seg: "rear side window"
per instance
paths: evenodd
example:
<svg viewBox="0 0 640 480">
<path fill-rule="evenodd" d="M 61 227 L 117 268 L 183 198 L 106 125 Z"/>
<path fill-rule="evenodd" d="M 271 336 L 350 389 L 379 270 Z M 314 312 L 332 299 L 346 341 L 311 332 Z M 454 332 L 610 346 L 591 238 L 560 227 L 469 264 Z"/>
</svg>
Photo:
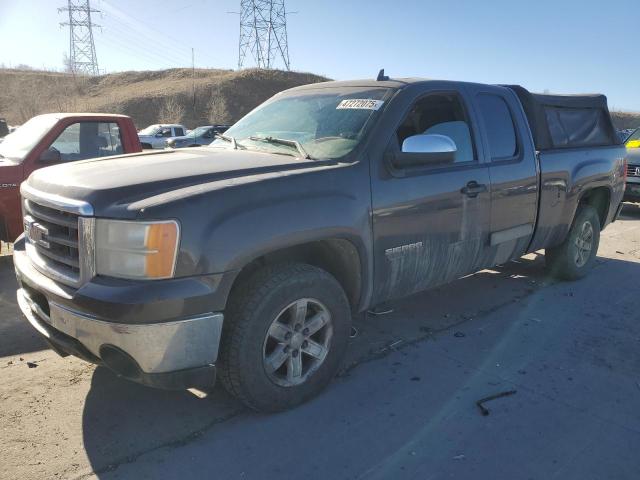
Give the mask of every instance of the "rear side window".
<svg viewBox="0 0 640 480">
<path fill-rule="evenodd" d="M 175 130 L 175 136 L 184 136 L 184 132 L 182 128 L 175 127 L 177 128 L 173 129 Z"/>
<path fill-rule="evenodd" d="M 120 130 L 117 123 L 99 123 L 98 128 L 99 141 L 100 145 L 99 155 L 102 156 L 118 155 L 123 153 L 123 149 Z"/>
<path fill-rule="evenodd" d="M 486 132 L 489 144 L 490 154 L 492 160 L 502 160 L 511 159 L 516 156 L 518 152 L 517 143 L 517 138 L 512 116 L 509 108 L 504 99 L 496 95 L 488 94 L 482 94 L 477 97 L 477 102 Z"/>
</svg>

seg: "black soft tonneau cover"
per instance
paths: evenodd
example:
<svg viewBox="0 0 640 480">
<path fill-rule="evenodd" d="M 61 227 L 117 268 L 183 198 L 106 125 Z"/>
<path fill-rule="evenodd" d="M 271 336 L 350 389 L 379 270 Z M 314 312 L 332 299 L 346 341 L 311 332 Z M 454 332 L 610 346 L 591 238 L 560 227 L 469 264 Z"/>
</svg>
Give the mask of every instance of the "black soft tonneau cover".
<svg viewBox="0 0 640 480">
<path fill-rule="evenodd" d="M 508 85 L 518 96 L 522 104 L 528 120 L 537 150 L 545 150 L 563 148 L 572 148 L 617 145 L 621 143 L 614 129 L 608 108 L 606 96 L 598 94 L 592 95 L 560 95 L 538 94 L 532 93 L 520 86 L 514 85 Z"/>
</svg>

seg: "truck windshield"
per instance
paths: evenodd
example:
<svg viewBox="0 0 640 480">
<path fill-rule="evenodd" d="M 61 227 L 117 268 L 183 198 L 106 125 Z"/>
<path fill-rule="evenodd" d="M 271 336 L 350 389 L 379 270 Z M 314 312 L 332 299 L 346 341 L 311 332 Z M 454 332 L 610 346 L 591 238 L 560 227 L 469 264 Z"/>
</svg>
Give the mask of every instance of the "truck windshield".
<svg viewBox="0 0 640 480">
<path fill-rule="evenodd" d="M 186 135 L 185 136 L 193 137 L 197 137 L 202 135 L 207 132 L 211 128 L 207 126 L 202 126 L 204 127 L 198 127 L 193 130 Z"/>
<path fill-rule="evenodd" d="M 154 135 L 160 131 L 160 125 L 151 125 L 143 129 L 138 132 L 139 135 L 151 136 Z"/>
<path fill-rule="evenodd" d="M 360 142 L 367 131 L 371 119 L 383 105 L 391 90 L 384 88 L 352 88 L 337 87 L 298 91 L 280 96 L 266 102 L 248 114 L 223 134 L 234 139 L 241 148 L 253 149 L 298 156 L 300 149 L 295 147 L 296 143 L 313 159 L 335 159 L 343 157 L 352 151 Z M 211 143 L 211 148 L 229 148 L 230 142 L 219 139 Z"/>
<path fill-rule="evenodd" d="M 632 148 L 636 148 L 640 147 L 640 129 L 636 129 L 626 140 L 625 142 L 627 147 Z"/>
<path fill-rule="evenodd" d="M 0 144 L 0 158 L 5 158 L 20 163 L 28 154 L 53 127 L 58 122 L 58 118 L 53 115 L 41 115 L 32 118 L 10 134 L 6 136 Z"/>
</svg>

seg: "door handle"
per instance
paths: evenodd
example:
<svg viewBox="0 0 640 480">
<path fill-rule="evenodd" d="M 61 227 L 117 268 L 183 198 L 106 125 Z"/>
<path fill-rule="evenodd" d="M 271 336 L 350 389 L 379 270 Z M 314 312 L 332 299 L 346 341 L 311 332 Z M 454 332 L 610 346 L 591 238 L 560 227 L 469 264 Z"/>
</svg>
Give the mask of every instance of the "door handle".
<svg viewBox="0 0 640 480">
<path fill-rule="evenodd" d="M 469 181 L 466 186 L 461 189 L 461 193 L 471 198 L 474 198 L 478 196 L 478 194 L 483 193 L 487 191 L 487 186 L 484 184 L 480 184 L 475 181 Z"/>
</svg>

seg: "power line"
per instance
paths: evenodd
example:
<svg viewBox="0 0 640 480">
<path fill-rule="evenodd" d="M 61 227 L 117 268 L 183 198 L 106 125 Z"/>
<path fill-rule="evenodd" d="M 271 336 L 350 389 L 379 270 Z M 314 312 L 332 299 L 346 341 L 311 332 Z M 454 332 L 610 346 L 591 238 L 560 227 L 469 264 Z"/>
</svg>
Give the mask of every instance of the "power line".
<svg viewBox="0 0 640 480">
<path fill-rule="evenodd" d="M 148 20 L 143 21 L 128 12 L 125 12 L 113 5 L 108 0 L 102 0 L 101 4 L 104 11 L 130 31 L 134 31 L 144 37 L 149 47 L 153 48 L 158 45 L 165 49 L 165 53 L 171 53 L 176 58 L 181 58 L 185 66 L 189 64 L 191 55 L 191 48 L 186 46 L 183 41 L 172 36 L 164 29 L 157 28 Z M 197 51 L 199 57 L 207 59 L 214 65 L 219 61 L 209 55 L 207 49 L 203 51 Z"/>
<path fill-rule="evenodd" d="M 281 60 L 286 70 L 290 69 L 286 23 L 287 17 L 284 0 L 241 0 L 240 19 L 240 30 L 238 67 L 243 69 L 248 53 L 252 55 L 258 68 L 270 69 L 275 68 L 277 58 Z"/>
<path fill-rule="evenodd" d="M 89 0 L 68 0 L 67 6 L 59 8 L 58 12 L 67 12 L 69 18 L 68 22 L 61 22 L 59 26 L 69 26 L 70 37 L 69 54 L 70 68 L 74 74 L 80 74 L 99 75 L 98 64 L 93 35 L 93 27 L 100 27 L 93 23 L 91 17 L 91 13 L 99 13 L 99 11 L 91 8 Z"/>
<path fill-rule="evenodd" d="M 120 44 L 120 47 L 127 51 L 132 53 L 138 60 L 142 58 L 145 60 L 158 60 L 163 64 L 170 64 L 181 67 L 186 67 L 191 61 L 185 56 L 179 55 L 142 35 L 138 32 L 117 23 L 105 24 L 102 40 Z"/>
</svg>

